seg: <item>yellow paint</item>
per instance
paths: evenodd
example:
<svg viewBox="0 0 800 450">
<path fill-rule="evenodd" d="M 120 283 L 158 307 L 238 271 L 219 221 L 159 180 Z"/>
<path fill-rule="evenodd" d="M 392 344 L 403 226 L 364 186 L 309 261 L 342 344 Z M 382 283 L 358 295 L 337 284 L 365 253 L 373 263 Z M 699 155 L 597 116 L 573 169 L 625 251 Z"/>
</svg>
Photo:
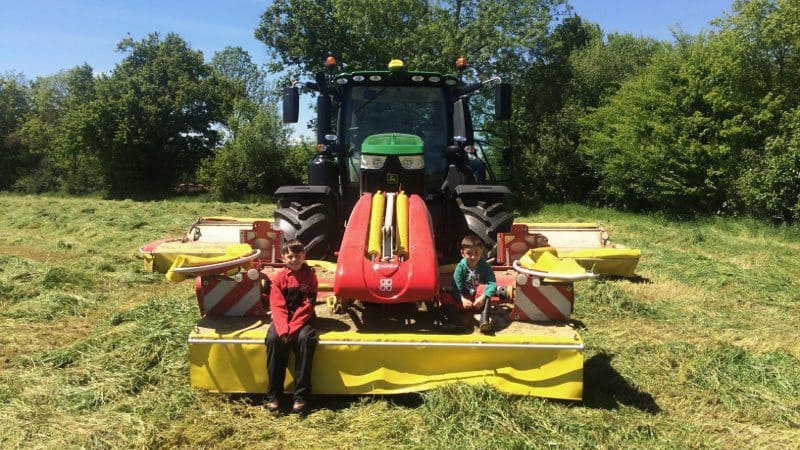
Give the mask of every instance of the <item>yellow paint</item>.
<svg viewBox="0 0 800 450">
<path fill-rule="evenodd" d="M 599 228 L 599 224 L 595 222 L 576 222 L 572 223 L 568 222 L 553 222 L 555 223 L 547 222 L 514 222 L 517 224 L 521 224 L 525 225 L 529 227 L 540 228 L 595 228 Z"/>
<path fill-rule="evenodd" d="M 381 191 L 377 191 L 373 196 L 372 200 L 370 221 L 368 243 L 368 256 L 380 258 L 381 254 L 380 246 L 381 242 L 381 234 L 380 232 L 383 221 L 384 208 L 385 204 L 385 196 Z"/>
<path fill-rule="evenodd" d="M 322 333 L 315 356 L 312 377 L 315 394 L 397 394 L 427 390 L 452 382 L 475 384 L 486 383 L 506 393 L 572 400 L 581 400 L 583 356 L 580 348 L 524 348 L 522 344 L 558 345 L 583 344 L 577 333 L 557 336 L 545 335 L 507 335 L 503 336 L 363 333 L 347 331 Z M 245 343 L 190 343 L 190 375 L 193 388 L 226 393 L 264 393 L 267 387 L 265 337 L 268 324 L 253 323 L 242 329 L 237 329 L 222 321 L 216 329 L 203 328 L 191 333 L 190 339 L 238 339 Z M 520 344 L 519 348 L 487 348 L 484 344 Z M 437 343 L 470 344 L 463 347 L 436 347 Z M 287 389 L 291 390 L 292 377 L 287 377 Z M 378 341 L 387 345 L 368 345 Z M 291 373 L 294 364 L 291 360 L 289 366 Z"/>
<path fill-rule="evenodd" d="M 228 244 L 223 255 L 215 256 L 185 255 L 180 255 L 176 257 L 166 274 L 167 279 L 174 282 L 178 282 L 194 276 L 188 276 L 184 274 L 174 272 L 175 269 L 179 268 L 201 266 L 225 262 L 235 260 L 253 253 L 253 250 L 249 244 Z"/>
<path fill-rule="evenodd" d="M 585 249 L 564 253 L 561 256 L 565 258 L 570 258 L 574 260 L 584 268 L 598 274 L 630 277 L 635 275 L 635 270 L 640 258 L 642 252 L 638 249 L 608 248 L 602 248 L 598 249 Z"/>
<path fill-rule="evenodd" d="M 312 267 L 318 267 L 324 270 L 335 272 L 337 265 L 335 262 L 326 261 L 318 260 L 306 260 L 306 264 Z"/>
<path fill-rule="evenodd" d="M 408 221 L 408 197 L 402 190 L 398 195 L 396 204 L 397 226 L 398 230 L 397 237 L 397 247 L 396 251 L 398 255 L 405 256 L 408 254 L 408 228 L 409 230 Z"/>
</svg>

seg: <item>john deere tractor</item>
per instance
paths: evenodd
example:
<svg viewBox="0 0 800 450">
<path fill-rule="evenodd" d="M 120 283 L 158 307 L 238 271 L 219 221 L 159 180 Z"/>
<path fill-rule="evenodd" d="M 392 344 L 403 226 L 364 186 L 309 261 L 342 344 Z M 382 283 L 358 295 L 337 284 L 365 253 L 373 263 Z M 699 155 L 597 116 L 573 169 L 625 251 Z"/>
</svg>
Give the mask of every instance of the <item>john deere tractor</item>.
<svg viewBox="0 0 800 450">
<path fill-rule="evenodd" d="M 308 165 L 308 186 L 283 186 L 277 190 L 278 206 L 275 212 L 275 225 L 282 231 L 285 240 L 296 238 L 305 244 L 310 258 L 331 260 L 338 248 L 351 211 L 363 193 L 404 191 L 408 195 L 417 194 L 424 199 L 432 221 L 437 256 L 440 263 L 452 262 L 458 255 L 458 242 L 465 234 L 474 234 L 484 242 L 489 258 L 495 255 L 497 233 L 508 231 L 513 218 L 506 205 L 507 187 L 485 183 L 486 164 L 474 152 L 474 138 L 468 97 L 482 88 L 494 87 L 496 93 L 495 118 L 502 121 L 510 118 L 510 86 L 495 78 L 488 81 L 464 84 L 458 76 L 440 73 L 408 71 L 401 60 L 392 60 L 387 70 L 363 71 L 334 74 L 336 61 L 330 58 L 326 62 L 329 71 L 317 74 L 315 82 L 297 83 L 284 89 L 283 120 L 287 123 L 297 122 L 300 89 L 317 92 L 317 153 Z"/>
</svg>

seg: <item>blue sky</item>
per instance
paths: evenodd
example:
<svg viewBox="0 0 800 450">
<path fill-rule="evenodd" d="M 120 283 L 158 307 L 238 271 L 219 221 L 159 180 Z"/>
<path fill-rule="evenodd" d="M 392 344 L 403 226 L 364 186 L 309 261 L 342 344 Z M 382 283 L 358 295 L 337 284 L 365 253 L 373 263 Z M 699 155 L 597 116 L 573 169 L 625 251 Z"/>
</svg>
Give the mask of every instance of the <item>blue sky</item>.
<svg viewBox="0 0 800 450">
<path fill-rule="evenodd" d="M 85 0 L 0 0 L 0 73 L 22 72 L 28 80 L 87 62 L 98 72 L 110 72 L 122 56 L 116 52 L 116 43 L 128 35 L 137 40 L 154 31 L 162 33 L 175 32 L 182 36 L 194 49 L 203 51 L 207 59 L 227 46 L 240 46 L 250 53 L 254 61 L 260 64 L 268 61 L 265 48 L 252 34 L 269 2 L 262 0 L 197 0 L 193 1 Z M 598 23 L 605 32 L 631 33 L 662 39 L 671 39 L 670 27 L 680 25 L 685 32 L 694 33 L 710 28 L 707 22 L 731 9 L 732 0 L 618 0 L 570 0 L 575 12 L 587 20 Z M 308 134 L 303 125 L 297 131 Z"/>
</svg>

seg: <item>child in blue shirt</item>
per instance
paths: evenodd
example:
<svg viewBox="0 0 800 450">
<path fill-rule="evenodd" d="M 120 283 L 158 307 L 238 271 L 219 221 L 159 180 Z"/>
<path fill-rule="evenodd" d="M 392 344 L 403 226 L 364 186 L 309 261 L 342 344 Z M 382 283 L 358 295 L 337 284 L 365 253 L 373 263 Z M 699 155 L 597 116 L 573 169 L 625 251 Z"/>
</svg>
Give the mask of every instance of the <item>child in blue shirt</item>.
<svg viewBox="0 0 800 450">
<path fill-rule="evenodd" d="M 483 244 L 476 236 L 468 235 L 461 240 L 461 261 L 457 264 L 453 276 L 452 292 L 455 302 L 455 310 L 480 313 L 485 303 L 489 301 L 496 291 L 496 278 L 491 267 L 483 256 L 484 252 Z M 479 288 L 482 284 L 484 287 L 481 293 Z"/>
</svg>

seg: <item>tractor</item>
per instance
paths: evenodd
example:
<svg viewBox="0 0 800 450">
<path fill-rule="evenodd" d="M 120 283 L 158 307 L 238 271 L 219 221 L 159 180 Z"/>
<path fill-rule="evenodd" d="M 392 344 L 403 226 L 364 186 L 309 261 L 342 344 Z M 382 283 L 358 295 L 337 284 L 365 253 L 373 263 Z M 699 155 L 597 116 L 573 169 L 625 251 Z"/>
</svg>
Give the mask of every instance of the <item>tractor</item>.
<svg viewBox="0 0 800 450">
<path fill-rule="evenodd" d="M 317 92 L 317 153 L 308 165 L 308 186 L 283 186 L 277 190 L 278 206 L 275 212 L 275 223 L 286 239 L 297 238 L 306 245 L 309 258 L 332 259 L 341 242 L 344 228 L 357 199 L 365 193 L 404 191 L 408 195 L 418 195 L 422 197 L 431 216 L 438 260 L 442 263 L 453 262 L 458 254 L 458 242 L 465 234 L 473 234 L 482 240 L 489 258 L 495 257 L 497 232 L 509 232 L 513 219 L 506 202 L 508 187 L 486 183 L 487 162 L 481 159 L 476 150 L 468 97 L 481 89 L 495 85 L 495 119 L 506 120 L 511 117 L 510 86 L 496 77 L 487 81 L 465 84 L 455 75 L 408 71 L 402 60 L 392 60 L 386 71 L 364 71 L 334 74 L 336 60 L 330 56 L 326 62 L 327 71 L 317 74 L 315 81 L 284 88 L 283 119 L 287 124 L 297 122 L 300 88 Z M 462 69 L 466 62 L 460 58 L 457 62 Z"/>
</svg>

